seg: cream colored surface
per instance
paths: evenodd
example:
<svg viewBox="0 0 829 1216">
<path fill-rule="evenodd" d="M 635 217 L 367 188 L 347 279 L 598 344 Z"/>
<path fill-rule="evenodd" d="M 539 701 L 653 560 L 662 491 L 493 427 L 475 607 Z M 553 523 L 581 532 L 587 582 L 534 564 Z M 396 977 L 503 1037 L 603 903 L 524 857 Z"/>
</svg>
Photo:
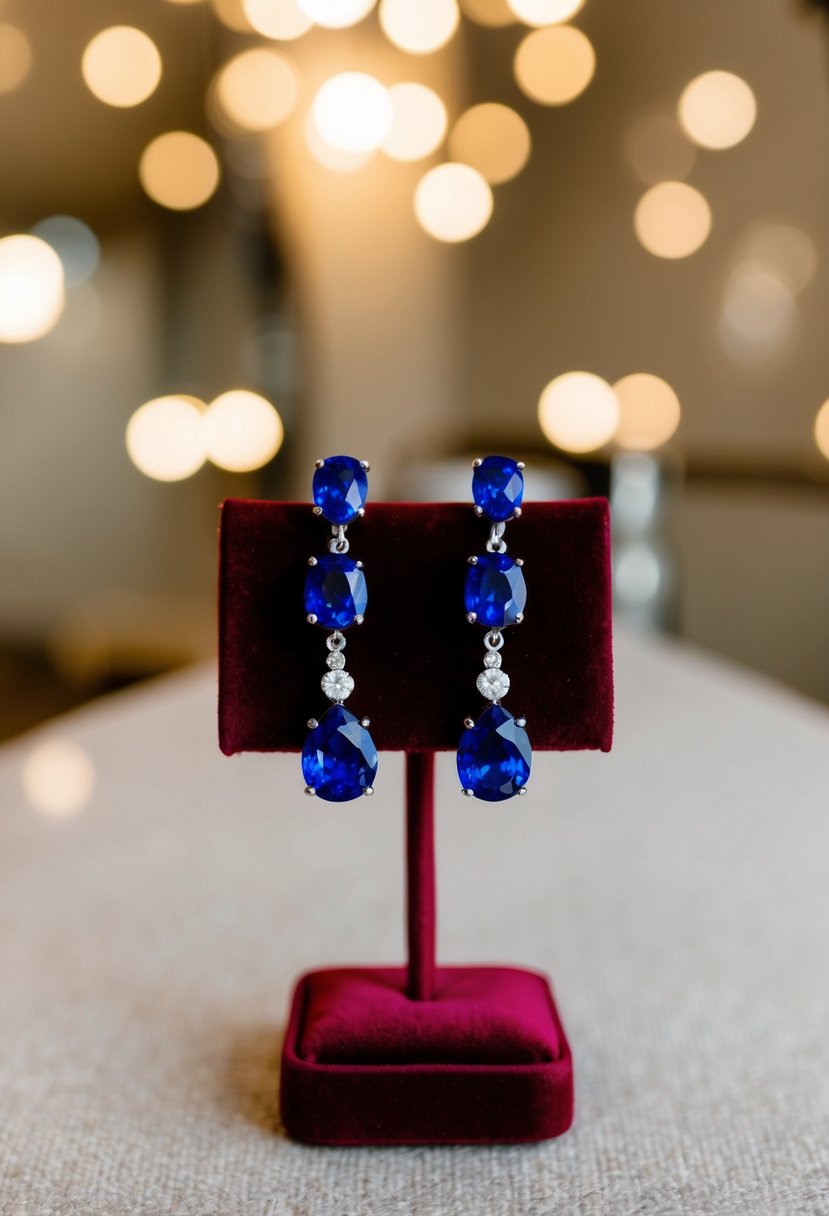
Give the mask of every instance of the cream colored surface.
<svg viewBox="0 0 829 1216">
<path fill-rule="evenodd" d="M 4 1216 L 135 1213 L 144 1216 L 385 1216 L 389 1214 L 654 1214 L 766 1216 L 829 1212 L 829 1005 L 826 777 L 829 714 L 697 654 L 622 637 L 618 646 L 618 737 L 613 754 L 539 755 L 529 797 L 518 806 L 469 805 L 457 795 L 449 755 L 440 764 L 439 814 L 441 953 L 445 960 L 507 960 L 541 966 L 552 973 L 577 1063 L 577 1118 L 572 1131 L 558 1141 L 533 1147 L 324 1151 L 287 1142 L 276 1126 L 277 1051 L 292 978 L 303 968 L 327 962 L 397 960 L 402 948 L 400 759 L 385 755 L 374 800 L 337 808 L 304 799 L 295 757 L 249 755 L 225 760 L 215 746 L 213 670 L 197 670 L 103 702 L 4 748 L 0 756 L 0 1036 L 0 1213 Z M 20 767 L 33 746 L 45 736 L 67 737 L 87 750 L 97 769 L 97 786 L 87 809 L 73 819 L 43 819 L 23 802 Z"/>
</svg>

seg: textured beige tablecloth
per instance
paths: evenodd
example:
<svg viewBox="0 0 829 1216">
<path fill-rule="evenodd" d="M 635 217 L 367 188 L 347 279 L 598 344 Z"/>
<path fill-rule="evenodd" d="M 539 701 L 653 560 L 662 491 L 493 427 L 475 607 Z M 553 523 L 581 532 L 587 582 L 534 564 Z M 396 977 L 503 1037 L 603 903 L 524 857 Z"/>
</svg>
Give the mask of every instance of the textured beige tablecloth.
<svg viewBox="0 0 829 1216">
<path fill-rule="evenodd" d="M 308 966 L 339 961 L 396 961 L 401 955 L 401 760 L 384 756 L 375 799 L 338 808 L 303 798 L 296 757 L 220 757 L 215 742 L 213 674 L 202 669 L 109 699 L 0 751 L 0 1213 L 4 1216 L 105 1213 L 150 1216 L 327 1216 L 492 1214 L 821 1216 L 829 1205 L 829 714 L 695 654 L 623 637 L 618 646 L 618 732 L 614 754 L 539 755 L 529 797 L 513 805 L 489 806 L 458 797 L 450 757 L 441 760 L 439 810 L 441 953 L 445 961 L 512 961 L 546 968 L 554 979 L 576 1061 L 577 1111 L 574 1129 L 559 1141 L 531 1147 L 333 1150 L 293 1145 L 276 1128 L 278 1042 L 293 975 Z M 78 741 L 94 759 L 99 783 L 87 808 L 73 819 L 51 820 L 27 807 L 20 788 L 20 764 L 36 740 L 53 733 Z"/>
</svg>

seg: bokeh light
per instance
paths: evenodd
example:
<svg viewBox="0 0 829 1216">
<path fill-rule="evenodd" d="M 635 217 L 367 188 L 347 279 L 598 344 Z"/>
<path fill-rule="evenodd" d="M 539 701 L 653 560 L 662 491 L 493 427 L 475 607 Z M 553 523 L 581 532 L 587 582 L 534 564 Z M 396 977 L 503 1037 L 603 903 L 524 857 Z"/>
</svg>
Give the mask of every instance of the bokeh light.
<svg viewBox="0 0 829 1216">
<path fill-rule="evenodd" d="M 102 31 L 91 40 L 84 51 L 82 59 L 82 73 L 86 84 L 95 97 L 109 105 L 123 108 L 135 106 L 146 100 L 155 90 L 160 80 L 162 68 L 160 55 L 153 41 L 141 30 L 128 26 L 115 26 Z"/>
<path fill-rule="evenodd" d="M 299 38 L 312 27 L 313 22 L 300 8 L 296 0 L 244 0 L 243 10 L 246 18 L 254 30 L 264 36 L 275 40 L 290 41 Z"/>
<path fill-rule="evenodd" d="M 226 63 L 215 77 L 215 97 L 222 114 L 232 124 L 243 131 L 262 132 L 276 127 L 290 115 L 296 104 L 299 93 L 299 76 L 292 61 L 277 50 L 264 47 L 256 47 L 241 52 Z"/>
<path fill-rule="evenodd" d="M 381 146 L 391 130 L 393 115 L 392 102 L 387 89 L 375 78 L 365 73 L 347 72 L 332 77 L 323 84 L 316 94 L 311 110 L 315 127 L 322 141 L 337 150 L 348 153 L 363 153 L 373 151 Z"/>
<path fill-rule="evenodd" d="M 65 215 L 53 215 L 41 221 L 33 227 L 31 234 L 47 242 L 55 251 L 62 262 L 66 287 L 75 288 L 87 282 L 94 276 L 100 262 L 100 247 L 94 232 L 79 219 Z"/>
<path fill-rule="evenodd" d="M 515 177 L 525 165 L 530 155 L 531 139 L 527 124 L 515 110 L 498 103 L 484 103 L 472 107 L 459 118 L 450 135 L 449 150 L 452 159 L 474 167 L 491 184 L 503 183 Z"/>
<path fill-rule="evenodd" d="M 683 182 L 667 181 L 654 186 L 643 195 L 635 209 L 634 226 L 639 242 L 653 255 L 668 259 L 680 259 L 692 254 L 702 246 L 710 232 L 712 220 L 710 208 L 705 198 L 698 190 Z"/>
<path fill-rule="evenodd" d="M 594 75 L 596 63 L 595 54 L 591 42 L 583 32 L 570 26 L 552 26 L 532 31 L 521 41 L 515 55 L 514 68 L 517 82 L 522 91 L 533 100 L 544 105 L 562 105 L 571 102 L 587 88 Z"/>
<path fill-rule="evenodd" d="M 506 0 L 509 6 L 517 17 L 525 24 L 538 27 L 551 25 L 567 21 L 575 15 L 583 6 L 585 0 Z"/>
<path fill-rule="evenodd" d="M 403 82 L 390 87 L 388 91 L 391 99 L 393 116 L 390 130 L 382 145 L 383 152 L 391 158 L 401 161 L 415 161 L 430 155 L 443 141 L 447 126 L 447 116 L 444 103 L 434 91 L 419 83 Z"/>
<path fill-rule="evenodd" d="M 748 262 L 736 266 L 726 283 L 718 326 L 719 339 L 727 355 L 735 362 L 744 366 L 767 363 L 781 354 L 795 334 L 799 320 L 798 308 L 791 288 L 777 275 L 761 264 Z"/>
<path fill-rule="evenodd" d="M 26 757 L 22 766 L 21 781 L 25 796 L 33 808 L 48 816 L 58 818 L 70 816 L 82 810 L 92 795 L 96 779 L 94 765 L 85 751 L 70 740 L 52 739 L 35 746 Z"/>
<path fill-rule="evenodd" d="M 475 236 L 486 226 L 492 214 L 493 200 L 489 185 L 478 171 L 464 164 L 446 163 L 437 166 L 427 172 L 417 185 L 414 201 L 415 214 L 423 229 L 434 238 L 449 243 L 462 242 Z"/>
<path fill-rule="evenodd" d="M 158 136 L 144 149 L 139 164 L 139 176 L 144 190 L 157 203 L 172 210 L 190 210 L 205 204 L 214 193 L 219 183 L 220 169 L 216 154 L 208 143 L 193 133 L 182 131 L 173 131 Z"/>
<path fill-rule="evenodd" d="M 614 435 L 618 426 L 620 412 L 618 399 L 612 387 L 604 379 L 590 372 L 574 371 L 555 377 L 544 389 L 539 399 L 538 410 L 539 423 L 546 438 L 562 450 L 574 453 L 586 453 L 604 446 Z"/>
<path fill-rule="evenodd" d="M 126 444 L 128 453 L 134 465 L 150 479 L 168 482 L 186 479 L 201 468 L 207 457 L 204 421 L 205 405 L 196 398 L 184 395 L 170 395 L 150 400 L 137 409 L 130 419 L 126 431 Z"/>
<path fill-rule="evenodd" d="M 686 136 L 676 120 L 665 115 L 655 114 L 642 117 L 633 124 L 626 137 L 625 148 L 628 160 L 634 172 L 647 185 L 666 180 L 683 180 L 689 175 L 697 159 L 697 148 Z"/>
<path fill-rule="evenodd" d="M 329 28 L 345 28 L 353 25 L 364 19 L 375 6 L 376 0 L 297 0 L 299 7 L 316 25 Z"/>
<path fill-rule="evenodd" d="M 663 576 L 659 555 L 650 544 L 642 540 L 624 542 L 619 546 L 615 554 L 613 575 L 614 593 L 619 602 L 631 607 L 645 605 L 654 599 L 660 590 Z"/>
<path fill-rule="evenodd" d="M 616 443 L 624 449 L 632 451 L 650 451 L 659 447 L 670 439 L 679 425 L 681 413 L 679 399 L 670 385 L 662 379 L 649 373 L 634 373 L 619 380 L 613 386 L 619 405 L 619 420 L 615 435 Z"/>
<path fill-rule="evenodd" d="M 182 6 L 190 6 L 198 3 L 202 3 L 204 0 L 167 0 L 167 2 L 175 5 Z"/>
<path fill-rule="evenodd" d="M 19 234 L 0 239 L 0 343 L 25 343 L 41 338 L 55 326 L 63 311 L 65 299 L 64 272 L 60 257 L 48 243 L 36 236 Z"/>
<path fill-rule="evenodd" d="M 716 70 L 707 72 L 692 80 L 683 91 L 678 106 L 679 121 L 689 137 L 702 147 L 710 149 L 723 149 L 735 146 L 748 135 L 755 123 L 757 108 L 753 91 L 743 79 L 729 72 Z"/>
<path fill-rule="evenodd" d="M 460 7 L 466 16 L 479 25 L 489 28 L 502 28 L 513 24 L 518 20 L 506 0 L 460 0 Z"/>
<path fill-rule="evenodd" d="M 829 461 L 829 399 L 823 403 L 819 410 L 815 421 L 814 430 L 815 441 L 820 451 L 825 458 Z"/>
<path fill-rule="evenodd" d="M 211 0 L 213 10 L 221 22 L 230 29 L 240 32 L 251 32 L 253 28 L 246 14 L 245 7 L 245 0 Z"/>
<path fill-rule="evenodd" d="M 380 24 L 388 39 L 399 48 L 412 54 L 428 54 L 441 48 L 453 37 L 460 20 L 460 11 L 455 0 L 399 0 L 381 0 L 379 11 Z"/>
<path fill-rule="evenodd" d="M 207 456 L 217 466 L 233 472 L 244 472 L 258 469 L 270 461 L 280 449 L 284 438 L 284 429 L 280 416 L 272 404 L 260 395 L 246 390 L 231 390 L 216 398 L 208 407 L 204 419 Z"/>
<path fill-rule="evenodd" d="M 751 225 L 740 242 L 739 249 L 741 260 L 763 268 L 778 278 L 793 293 L 797 294 L 804 290 L 816 273 L 818 262 L 818 252 L 814 241 L 808 233 L 793 225 L 779 222 L 757 221 Z"/>
<path fill-rule="evenodd" d="M 366 165 L 375 155 L 374 150 L 363 152 L 346 152 L 332 147 L 321 138 L 314 121 L 314 114 L 309 111 L 305 125 L 305 138 L 308 149 L 314 159 L 325 168 L 338 173 L 347 174 L 355 172 Z"/>
<path fill-rule="evenodd" d="M 0 26 L 0 94 L 11 92 L 23 83 L 30 71 L 32 60 L 30 45 L 24 33 L 15 26 L 3 22 Z"/>
</svg>

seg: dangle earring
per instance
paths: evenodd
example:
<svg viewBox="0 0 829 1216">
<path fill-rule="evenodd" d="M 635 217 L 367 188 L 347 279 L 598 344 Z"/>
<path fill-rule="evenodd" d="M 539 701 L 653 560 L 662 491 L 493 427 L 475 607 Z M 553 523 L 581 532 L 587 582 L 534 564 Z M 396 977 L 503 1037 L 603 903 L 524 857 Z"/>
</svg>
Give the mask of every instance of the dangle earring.
<svg viewBox="0 0 829 1216">
<path fill-rule="evenodd" d="M 373 793 L 373 783 L 378 767 L 378 755 L 368 728 L 369 718 L 359 719 L 342 705 L 354 689 L 354 679 L 345 668 L 346 628 L 363 623 L 368 598 L 363 563 L 348 556 L 347 527 L 355 518 L 365 516 L 369 463 L 346 456 L 334 456 L 317 462 L 313 480 L 314 513 L 330 521 L 332 534 L 326 555 L 309 558 L 303 599 L 308 623 L 328 629 L 326 671 L 321 680 L 322 691 L 332 703 L 319 720 L 308 719 L 309 731 L 302 750 L 301 765 L 308 795 L 317 795 L 326 801 L 342 802 Z"/>
<path fill-rule="evenodd" d="M 524 717 L 516 718 L 500 704 L 510 688 L 510 678 L 502 667 L 503 630 L 508 626 L 521 623 L 526 602 L 526 586 L 521 559 L 508 557 L 504 534 L 506 521 L 520 518 L 524 487 L 523 463 L 501 456 L 488 456 L 473 462 L 472 488 L 476 515 L 489 517 L 491 526 L 485 554 L 470 557 L 465 586 L 465 605 L 468 622 L 486 627 L 484 666 L 475 683 L 480 694 L 491 703 L 475 721 L 467 717 L 457 752 L 457 767 L 463 794 L 494 802 L 525 794 L 532 761 L 532 752 Z"/>
</svg>

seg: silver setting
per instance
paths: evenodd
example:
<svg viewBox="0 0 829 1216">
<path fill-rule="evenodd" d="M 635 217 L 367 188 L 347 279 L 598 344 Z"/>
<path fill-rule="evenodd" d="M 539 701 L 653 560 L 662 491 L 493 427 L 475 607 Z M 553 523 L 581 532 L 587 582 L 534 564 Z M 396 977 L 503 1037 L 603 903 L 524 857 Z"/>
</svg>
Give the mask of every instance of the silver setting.
<svg viewBox="0 0 829 1216">
<path fill-rule="evenodd" d="M 525 468 L 525 462 L 521 461 L 517 461 L 519 462 L 516 462 L 517 468 L 522 472 Z"/>
<path fill-rule="evenodd" d="M 513 512 L 512 518 L 516 520 L 521 518 L 523 511 L 521 507 L 516 507 Z"/>
<path fill-rule="evenodd" d="M 356 568 L 360 570 L 364 569 L 364 563 L 360 560 L 359 559 L 356 563 Z"/>
<path fill-rule="evenodd" d="M 331 553 L 344 554 L 349 551 L 349 542 L 346 535 L 347 525 L 341 524 L 332 524 L 331 527 L 332 536 L 328 543 L 328 548 Z"/>
<path fill-rule="evenodd" d="M 516 566 L 520 568 L 524 565 L 524 558 L 515 558 L 514 561 Z"/>
<path fill-rule="evenodd" d="M 527 724 L 526 718 L 522 716 L 516 719 L 516 725 L 520 728 L 525 728 Z"/>
<path fill-rule="evenodd" d="M 523 796 L 527 794 L 527 790 L 526 786 L 522 786 L 517 792 L 519 796 Z"/>
<path fill-rule="evenodd" d="M 360 725 L 364 728 L 368 728 L 370 725 L 370 717 L 365 717 L 360 720 Z"/>
<path fill-rule="evenodd" d="M 346 642 L 346 638 L 338 629 L 330 634 L 326 640 L 326 644 L 330 652 L 344 649 Z"/>
<path fill-rule="evenodd" d="M 474 509 L 474 513 L 480 518 L 483 514 L 483 508 L 477 505 L 475 505 Z"/>
<path fill-rule="evenodd" d="M 474 791 L 470 789 L 463 789 L 462 792 L 464 796 L 469 797 L 474 797 Z"/>
<path fill-rule="evenodd" d="M 473 719 L 470 717 L 465 717 L 463 723 L 465 728 L 468 730 L 473 728 L 475 724 Z"/>
<path fill-rule="evenodd" d="M 314 567 L 318 564 L 318 560 L 316 557 L 310 556 L 307 563 L 309 567 Z"/>
<path fill-rule="evenodd" d="M 311 730 L 316 729 L 319 724 L 317 719 L 312 717 L 307 720 L 306 726 Z"/>
<path fill-rule="evenodd" d="M 366 460 L 360 460 L 360 466 L 364 471 L 369 472 L 371 467 L 370 462 Z"/>
<path fill-rule="evenodd" d="M 315 461 L 314 467 L 317 469 L 322 469 L 325 464 L 325 459 L 322 458 Z"/>
<path fill-rule="evenodd" d="M 365 617 L 361 614 L 356 614 L 353 619 L 354 624 L 359 625 L 363 625 Z"/>
<path fill-rule="evenodd" d="M 307 622 L 313 625 L 317 623 L 318 617 L 314 613 L 309 613 L 306 617 Z"/>
<path fill-rule="evenodd" d="M 368 797 L 372 796 L 374 794 L 374 790 L 372 786 L 368 786 L 363 789 L 363 796 Z"/>
<path fill-rule="evenodd" d="M 474 624 L 477 620 L 477 614 L 474 612 L 468 612 L 466 618 L 470 624 Z"/>
<path fill-rule="evenodd" d="M 310 786 L 306 786 L 304 792 L 308 796 L 316 796 L 316 789 Z"/>
<path fill-rule="evenodd" d="M 523 622 L 524 618 L 524 614 L 518 613 L 515 618 L 515 624 L 519 624 Z"/>
<path fill-rule="evenodd" d="M 498 651 L 503 647 L 504 641 L 503 633 L 497 629 L 492 629 L 485 635 L 484 644 L 488 652 L 494 652 Z"/>
<path fill-rule="evenodd" d="M 313 506 L 312 513 L 317 516 L 322 516 L 322 508 L 318 506 Z"/>
<path fill-rule="evenodd" d="M 469 565 L 473 566 L 477 565 L 479 560 L 477 556 L 470 556 L 467 560 Z"/>
<path fill-rule="evenodd" d="M 472 464 L 473 470 L 478 468 L 483 464 L 482 458 L 477 458 L 473 460 Z"/>
<path fill-rule="evenodd" d="M 507 545 L 503 537 L 506 525 L 504 520 L 499 522 L 493 522 L 490 529 L 490 534 L 486 544 L 487 551 L 491 553 L 505 553 L 507 549 Z"/>
</svg>

